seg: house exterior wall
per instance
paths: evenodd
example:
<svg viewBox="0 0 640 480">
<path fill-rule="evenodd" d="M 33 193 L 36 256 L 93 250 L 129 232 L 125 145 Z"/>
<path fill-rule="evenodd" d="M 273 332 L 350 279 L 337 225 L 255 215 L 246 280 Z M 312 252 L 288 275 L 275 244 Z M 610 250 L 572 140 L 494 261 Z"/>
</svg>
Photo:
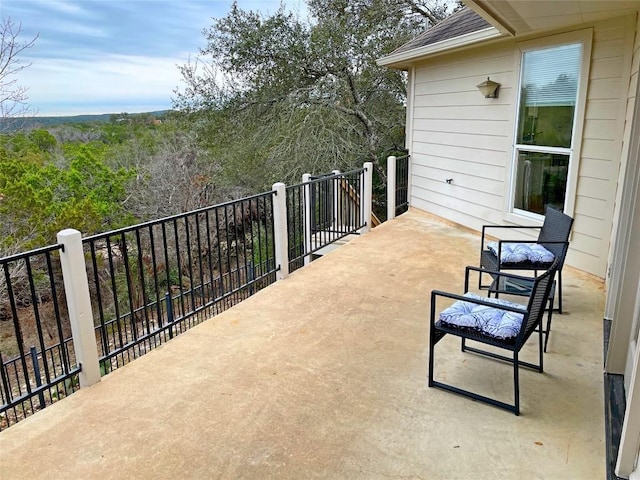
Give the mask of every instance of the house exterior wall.
<svg viewBox="0 0 640 480">
<path fill-rule="evenodd" d="M 615 202 L 614 219 L 614 223 L 612 231 L 612 245 L 615 240 L 617 229 L 618 220 L 622 212 L 620 212 L 622 189 L 620 188 L 628 171 L 627 162 L 631 140 L 631 132 L 633 124 L 634 107 L 637 100 L 637 94 L 640 71 L 640 15 L 638 15 L 637 20 L 630 73 L 629 87 L 626 107 L 624 115 L 624 122 L 623 139 L 621 161 L 621 166 L 618 177 L 618 188 Z M 609 251 L 609 265 L 611 263 L 615 252 Z M 609 303 L 606 312 L 609 317 L 611 313 Z"/>
<path fill-rule="evenodd" d="M 637 24 L 630 78 L 623 141 L 622 156 L 615 210 L 611 253 L 611 271 L 605 315 L 613 320 L 605 367 L 606 373 L 623 374 L 626 399 L 626 409 L 615 470 L 617 475 L 626 478 L 640 478 L 640 467 L 638 460 L 640 453 L 640 349 L 638 336 L 640 303 L 640 259 L 637 254 L 640 249 L 640 211 L 638 207 L 640 160 L 640 107 L 637 103 L 640 91 L 638 87 L 640 56 L 640 17 Z"/>
<path fill-rule="evenodd" d="M 510 39 L 499 43 L 431 58 L 416 65 L 411 107 L 412 129 L 409 146 L 412 157 L 411 205 L 477 230 L 487 223 L 520 223 L 506 211 L 510 201 L 509 182 L 513 150 L 519 71 L 520 51 L 516 40 Z M 629 83 L 638 77 L 638 43 L 635 33 L 639 28 L 637 18 L 624 17 L 579 26 L 571 30 L 592 29 L 592 47 L 581 145 L 579 163 L 573 215 L 575 220 L 567 263 L 601 277 L 605 277 L 616 202 L 616 188 L 620 171 L 626 117 L 630 118 L 634 101 Z M 484 99 L 474 86 L 488 77 L 502 84 L 498 99 Z M 533 224 L 530 219 L 522 218 L 521 224 Z M 450 185 L 445 179 L 454 179 Z"/>
</svg>

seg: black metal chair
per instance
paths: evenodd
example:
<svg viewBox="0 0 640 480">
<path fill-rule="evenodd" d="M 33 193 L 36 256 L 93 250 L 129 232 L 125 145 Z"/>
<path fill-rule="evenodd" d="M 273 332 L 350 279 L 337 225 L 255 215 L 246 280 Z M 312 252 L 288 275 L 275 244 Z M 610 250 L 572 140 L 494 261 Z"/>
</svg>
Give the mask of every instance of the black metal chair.
<svg viewBox="0 0 640 480">
<path fill-rule="evenodd" d="M 558 312 L 562 314 L 562 270 L 566 256 L 569 237 L 574 219 L 557 209 L 547 206 L 545 213 L 544 221 L 542 226 L 490 225 L 483 225 L 482 232 L 480 262 L 480 267 L 488 271 L 521 270 L 534 271 L 534 276 L 539 271 L 548 269 L 554 261 L 540 262 L 527 261 L 511 262 L 499 261 L 505 244 L 537 244 L 543 246 L 554 255 L 555 259 L 560 258 L 557 281 L 558 287 Z M 540 229 L 537 240 L 498 240 L 497 245 L 497 253 L 487 248 L 486 234 L 489 229 Z M 482 285 L 482 274 L 479 280 L 479 288 L 488 288 L 488 285 Z"/>
<path fill-rule="evenodd" d="M 478 267 L 467 267 L 465 279 L 465 295 L 461 295 L 435 290 L 431 294 L 428 382 L 429 387 L 441 388 L 512 412 L 516 415 L 520 415 L 519 388 L 519 367 L 526 367 L 543 373 L 542 321 L 543 317 L 560 259 L 556 258 L 549 269 L 533 279 L 530 296 L 526 306 L 513 303 L 498 299 L 468 295 L 469 273 L 474 270 L 479 271 Z M 510 404 L 434 380 L 435 345 L 448 334 L 460 337 L 462 350 L 479 354 L 511 363 L 513 367 L 514 389 L 514 403 Z M 469 320 L 483 319 L 500 312 L 510 312 L 522 316 L 522 322 L 513 336 L 497 336 L 486 328 L 471 325 Z M 537 365 L 519 360 L 519 352 L 536 329 L 539 333 L 539 360 Z M 467 339 L 476 342 L 511 351 L 511 356 L 502 355 L 466 345 Z M 457 300 L 454 304 L 436 316 L 438 298 L 445 298 Z M 502 272 L 492 271 L 496 278 L 504 278 L 529 280 L 531 278 Z M 458 319 L 463 321 L 452 321 L 452 316 L 445 313 L 458 311 L 457 307 L 463 307 L 459 310 L 473 309 L 466 318 L 462 313 Z M 478 306 L 485 307 L 482 311 L 475 310 Z"/>
</svg>

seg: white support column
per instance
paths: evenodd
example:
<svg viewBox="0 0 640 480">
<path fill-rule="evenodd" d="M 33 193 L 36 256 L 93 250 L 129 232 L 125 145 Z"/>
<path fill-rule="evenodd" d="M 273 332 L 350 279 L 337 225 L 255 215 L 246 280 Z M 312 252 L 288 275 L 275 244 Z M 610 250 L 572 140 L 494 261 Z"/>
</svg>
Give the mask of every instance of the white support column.
<svg viewBox="0 0 640 480">
<path fill-rule="evenodd" d="M 314 207 L 311 203 L 311 186 L 309 183 L 311 179 L 311 174 L 307 173 L 302 175 L 302 180 L 304 187 L 304 229 L 305 251 L 307 254 L 304 258 L 304 265 L 308 265 L 311 261 L 311 256 L 309 252 L 311 251 L 311 222 L 313 210 L 311 209 Z"/>
<path fill-rule="evenodd" d="M 366 233 L 371 230 L 372 220 L 372 193 L 373 171 L 373 162 L 366 162 L 364 165 L 365 172 L 364 173 L 363 191 L 361 195 L 361 199 L 362 209 L 365 225 L 361 230 L 361 233 Z"/>
<path fill-rule="evenodd" d="M 282 280 L 288 277 L 289 271 L 288 246 L 287 221 L 286 188 L 285 183 L 274 183 L 272 189 L 275 193 L 273 199 L 274 221 L 274 238 L 276 263 L 281 267 L 276 273 L 276 280 Z"/>
<path fill-rule="evenodd" d="M 64 246 L 60 256 L 64 285 L 73 340 L 76 360 L 81 367 L 81 371 L 79 375 L 79 382 L 81 387 L 87 387 L 101 380 L 98 353 L 93 322 L 93 318 L 81 233 L 73 229 L 64 229 L 57 234 L 57 241 Z"/>
<path fill-rule="evenodd" d="M 387 160 L 387 220 L 395 219 L 396 214 L 396 166 L 397 160 L 396 156 L 389 156 Z"/>
</svg>

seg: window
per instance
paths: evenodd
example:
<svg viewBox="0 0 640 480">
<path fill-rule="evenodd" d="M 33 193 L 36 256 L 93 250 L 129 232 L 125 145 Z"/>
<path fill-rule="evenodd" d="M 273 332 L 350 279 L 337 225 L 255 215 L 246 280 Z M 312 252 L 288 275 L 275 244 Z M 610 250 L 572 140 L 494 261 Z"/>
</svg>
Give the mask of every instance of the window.
<svg viewBox="0 0 640 480">
<path fill-rule="evenodd" d="M 568 192 L 568 182 L 574 149 L 578 105 L 580 84 L 583 68 L 584 42 L 578 42 L 541 48 L 526 50 L 522 53 L 520 84 L 520 100 L 518 108 L 514 160 L 512 171 L 512 208 L 516 213 L 543 214 L 547 205 L 566 211 Z"/>
</svg>

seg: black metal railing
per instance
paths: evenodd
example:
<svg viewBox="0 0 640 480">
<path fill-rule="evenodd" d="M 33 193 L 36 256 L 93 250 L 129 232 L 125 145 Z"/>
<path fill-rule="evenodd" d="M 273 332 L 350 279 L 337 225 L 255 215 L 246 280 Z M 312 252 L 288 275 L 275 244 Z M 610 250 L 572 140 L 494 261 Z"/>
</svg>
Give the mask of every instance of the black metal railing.
<svg viewBox="0 0 640 480">
<path fill-rule="evenodd" d="M 78 388 L 78 374 L 81 368 L 76 363 L 67 311 L 60 264 L 58 258 L 62 245 L 54 245 L 0 259 L 0 391 L 0 430 L 68 395 Z"/>
<path fill-rule="evenodd" d="M 87 265 L 101 368 L 103 374 L 128 362 L 196 324 L 228 308 L 262 288 L 274 282 L 276 269 L 273 224 L 273 191 L 238 200 L 86 238 L 83 242 L 88 260 Z"/>
<path fill-rule="evenodd" d="M 407 155 L 396 157 L 396 174 L 395 197 L 395 212 L 396 216 L 408 211 L 409 205 L 408 195 L 409 173 L 409 166 L 410 156 Z"/>
<path fill-rule="evenodd" d="M 361 168 L 348 172 L 311 177 L 311 181 L 287 187 L 287 225 L 289 249 L 289 271 L 293 271 L 303 266 L 305 257 L 310 255 L 335 242 L 351 234 L 355 234 L 371 220 L 364 216 L 364 206 L 360 199 L 365 180 L 365 169 Z"/>
<path fill-rule="evenodd" d="M 84 238 L 83 246 L 101 375 L 129 362 L 207 318 L 227 309 L 275 281 L 277 271 L 281 268 L 276 257 L 274 214 L 274 190 L 249 197 Z M 76 360 L 60 260 L 61 244 L 0 259 L 0 430 L 78 390 L 81 367 Z M 314 177 L 308 182 L 286 188 L 287 226 L 289 247 L 288 256 L 290 271 L 304 265 L 306 256 L 368 225 L 360 198 L 365 182 L 365 168 L 351 172 Z"/>
<path fill-rule="evenodd" d="M 314 183 L 309 183 L 310 202 L 312 206 L 310 220 L 311 233 L 313 234 L 324 231 L 332 227 L 334 217 L 335 199 L 334 194 L 338 192 L 335 181 L 331 181 L 329 177 L 335 176 L 334 172 L 316 176 L 310 176 L 310 180 Z"/>
</svg>

